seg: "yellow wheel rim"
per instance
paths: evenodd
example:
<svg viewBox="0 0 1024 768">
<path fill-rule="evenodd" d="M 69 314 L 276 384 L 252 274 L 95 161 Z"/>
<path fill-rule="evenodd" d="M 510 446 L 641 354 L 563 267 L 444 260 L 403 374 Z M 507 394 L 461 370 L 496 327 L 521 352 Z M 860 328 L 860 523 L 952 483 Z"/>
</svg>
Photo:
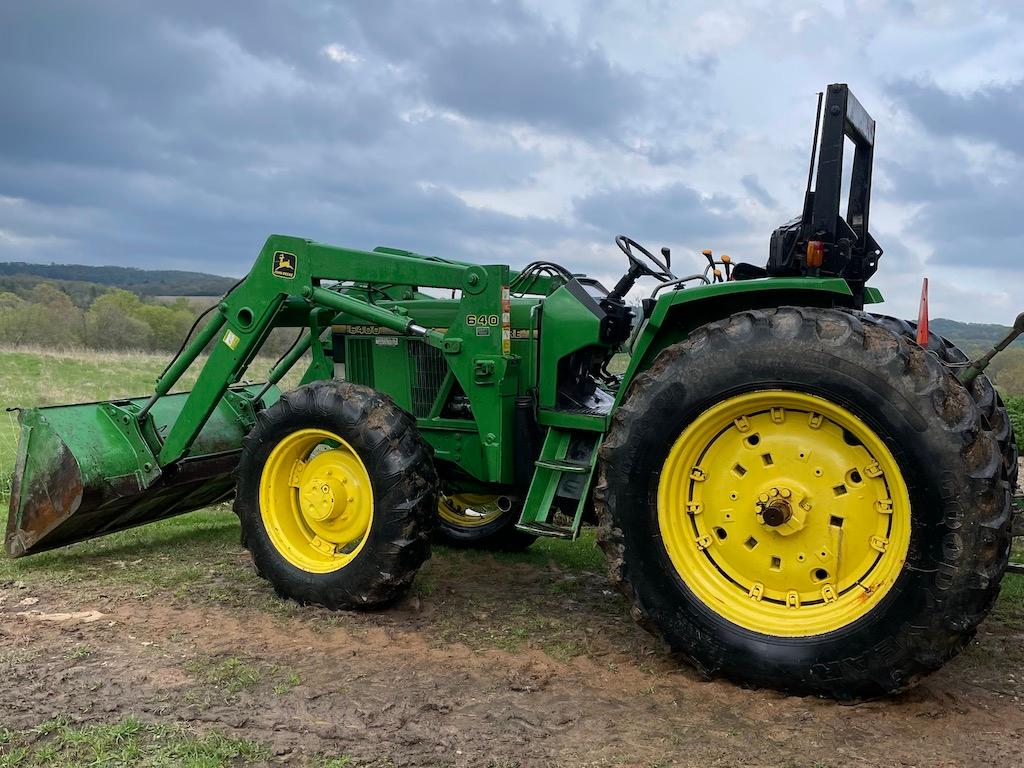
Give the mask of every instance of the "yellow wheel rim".
<svg viewBox="0 0 1024 768">
<path fill-rule="evenodd" d="M 887 594 L 904 566 L 910 542 L 910 499 L 895 458 L 875 432 L 851 412 L 823 398 L 793 391 L 771 390 L 733 396 L 702 413 L 676 440 L 662 469 L 658 491 L 658 518 L 661 535 L 673 566 L 694 595 L 718 615 L 746 629 L 768 635 L 798 637 L 835 631 L 870 613 Z"/>
<path fill-rule="evenodd" d="M 260 509 L 264 526 L 273 545 L 288 562 L 305 571 L 319 573 L 332 572 L 344 567 L 356 557 L 365 544 L 373 517 L 373 494 L 370 478 L 362 461 L 349 444 L 338 435 L 324 429 L 302 429 L 288 435 L 275 446 L 265 463 L 260 482 Z"/>
<path fill-rule="evenodd" d="M 446 522 L 454 526 L 466 528 L 474 528 L 486 525 L 501 517 L 505 512 L 500 508 L 498 502 L 501 497 L 497 495 L 462 493 L 463 494 L 441 495 L 438 503 L 439 515 Z"/>
</svg>

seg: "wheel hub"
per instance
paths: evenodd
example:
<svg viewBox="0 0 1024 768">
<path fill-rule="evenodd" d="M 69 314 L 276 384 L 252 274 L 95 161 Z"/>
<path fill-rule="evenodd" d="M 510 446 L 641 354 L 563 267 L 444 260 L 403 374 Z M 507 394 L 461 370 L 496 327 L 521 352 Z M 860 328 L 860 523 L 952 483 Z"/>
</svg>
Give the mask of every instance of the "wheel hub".
<svg viewBox="0 0 1024 768">
<path fill-rule="evenodd" d="M 805 512 L 810 509 L 810 505 L 806 498 L 806 494 L 802 495 L 802 506 L 794 506 L 794 493 L 789 487 L 773 487 L 758 495 L 755 505 L 755 517 L 766 529 L 773 529 L 774 533 L 781 535 L 789 535 L 795 533 L 803 528 Z"/>
<path fill-rule="evenodd" d="M 766 525 L 773 527 L 777 527 L 789 521 L 792 517 L 792 510 L 787 501 L 779 500 L 771 503 L 762 508 L 762 522 Z"/>
<path fill-rule="evenodd" d="M 344 512 L 347 501 L 347 494 L 339 481 L 330 474 L 324 477 L 317 477 L 305 484 L 301 492 L 300 502 L 303 515 L 312 520 L 322 522 L 334 519 Z"/>
</svg>

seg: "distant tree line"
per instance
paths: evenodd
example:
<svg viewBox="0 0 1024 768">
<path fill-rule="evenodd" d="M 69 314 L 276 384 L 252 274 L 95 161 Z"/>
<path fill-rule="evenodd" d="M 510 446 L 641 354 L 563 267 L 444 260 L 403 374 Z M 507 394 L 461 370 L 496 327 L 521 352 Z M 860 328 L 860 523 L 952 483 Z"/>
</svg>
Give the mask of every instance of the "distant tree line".
<svg viewBox="0 0 1024 768">
<path fill-rule="evenodd" d="M 66 346 L 84 346 L 97 349 L 173 350 L 178 347 L 196 316 L 197 310 L 185 298 L 169 302 L 145 301 L 132 292 L 114 289 L 95 297 L 85 309 L 76 305 L 69 295 L 53 284 L 42 282 L 33 287 L 27 296 L 22 297 L 10 292 L 0 293 L 0 342 L 11 344 L 32 344 Z"/>
<path fill-rule="evenodd" d="M 101 350 L 139 350 L 172 352 L 178 349 L 203 306 L 182 298 L 167 300 L 150 299 L 122 289 L 111 289 L 95 297 L 84 307 L 73 301 L 71 296 L 53 283 L 39 282 L 23 296 L 10 292 L 0 292 L 0 340 L 2 344 L 83 347 Z M 290 344 L 298 331 L 280 328 L 272 334 L 263 350 L 271 354 L 279 353 Z M 210 304 L 217 300 L 211 297 Z"/>
<path fill-rule="evenodd" d="M 149 270 L 127 267 L 54 264 L 38 264 L 19 262 L 0 262 L 0 290 L 21 294 L 19 288 L 26 285 L 30 287 L 41 280 L 57 281 L 69 295 L 90 291 L 89 284 L 106 288 L 119 288 L 145 296 L 219 296 L 226 292 L 234 282 L 232 278 L 197 272 L 172 270 Z"/>
<path fill-rule="evenodd" d="M 1004 338 L 1010 328 L 1000 325 L 992 324 L 967 323 L 941 318 L 931 320 L 930 329 L 952 341 L 966 353 L 971 359 L 975 359 L 990 350 L 994 344 Z M 1024 397 L 1024 338 L 1020 338 L 996 358 L 986 372 L 1004 395 Z"/>
<path fill-rule="evenodd" d="M 996 324 L 968 323 L 942 318 L 931 319 L 930 326 L 931 331 L 954 341 L 962 349 L 970 355 L 984 352 L 991 348 L 996 342 L 1004 338 L 1009 329 L 1007 326 Z M 1024 338 L 1020 338 L 1010 347 L 1024 349 Z"/>
</svg>

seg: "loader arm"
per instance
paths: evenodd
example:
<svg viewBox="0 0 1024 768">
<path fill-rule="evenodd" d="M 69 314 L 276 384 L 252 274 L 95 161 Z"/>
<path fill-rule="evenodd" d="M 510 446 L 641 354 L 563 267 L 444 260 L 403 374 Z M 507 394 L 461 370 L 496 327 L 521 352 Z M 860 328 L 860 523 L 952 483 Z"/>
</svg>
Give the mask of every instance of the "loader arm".
<svg viewBox="0 0 1024 768">
<path fill-rule="evenodd" d="M 343 249 L 290 237 L 270 236 L 246 278 L 221 302 L 214 316 L 158 382 L 151 403 L 168 392 L 211 341 L 215 342 L 182 411 L 159 448 L 159 466 L 171 464 L 184 456 L 228 387 L 239 380 L 273 328 L 310 326 L 310 313 L 319 308 L 343 312 L 403 333 L 411 331 L 412 319 L 357 298 L 320 288 L 321 281 L 393 282 L 395 274 L 402 274 L 402 281 L 436 288 L 467 289 L 486 285 L 487 269 L 396 254 Z M 418 328 L 419 334 L 440 345 L 440 335 Z"/>
</svg>

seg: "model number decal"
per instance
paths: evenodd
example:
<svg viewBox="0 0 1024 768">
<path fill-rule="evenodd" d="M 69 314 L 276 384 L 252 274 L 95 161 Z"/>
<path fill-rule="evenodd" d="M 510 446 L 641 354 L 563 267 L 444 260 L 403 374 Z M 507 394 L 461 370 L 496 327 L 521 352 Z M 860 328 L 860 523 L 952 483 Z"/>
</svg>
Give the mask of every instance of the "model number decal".
<svg viewBox="0 0 1024 768">
<path fill-rule="evenodd" d="M 500 321 L 499 315 L 495 314 L 483 314 L 479 315 L 467 315 L 467 325 L 471 326 L 495 326 L 499 325 Z"/>
</svg>

